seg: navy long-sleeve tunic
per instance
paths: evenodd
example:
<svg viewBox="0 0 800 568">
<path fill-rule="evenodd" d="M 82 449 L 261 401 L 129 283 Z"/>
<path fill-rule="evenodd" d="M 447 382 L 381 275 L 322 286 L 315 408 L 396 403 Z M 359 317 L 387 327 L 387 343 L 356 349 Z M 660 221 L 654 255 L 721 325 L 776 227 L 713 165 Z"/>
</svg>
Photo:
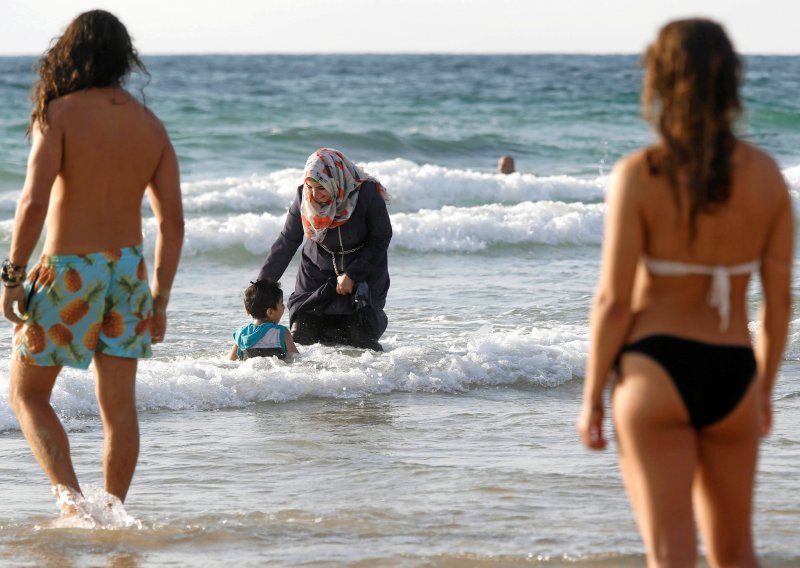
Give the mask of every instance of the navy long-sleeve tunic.
<svg viewBox="0 0 800 568">
<path fill-rule="evenodd" d="M 388 267 L 387 250 L 393 233 L 386 205 L 373 182 L 363 182 L 359 190 L 359 197 L 351 217 L 340 227 L 328 229 L 322 244 L 331 251 L 346 251 L 364 245 L 359 250 L 345 255 L 335 254 L 339 273 L 346 272 L 355 283 L 366 282 L 369 288 L 370 302 L 378 324 L 378 338 L 385 330 L 388 322 L 384 309 L 390 282 Z M 298 248 L 303 243 L 302 257 L 293 292 L 286 302 L 291 324 L 297 314 L 307 311 L 324 315 L 327 306 L 337 305 L 335 313 L 342 313 L 341 306 L 350 304 L 349 297 L 337 297 L 335 290 L 336 276 L 331 255 L 317 243 L 307 238 L 303 245 L 304 234 L 300 211 L 303 188 L 301 184 L 297 191 L 297 195 L 289 210 L 284 227 L 272 246 L 259 274 L 259 279 L 268 278 L 278 281 L 285 271 Z"/>
</svg>

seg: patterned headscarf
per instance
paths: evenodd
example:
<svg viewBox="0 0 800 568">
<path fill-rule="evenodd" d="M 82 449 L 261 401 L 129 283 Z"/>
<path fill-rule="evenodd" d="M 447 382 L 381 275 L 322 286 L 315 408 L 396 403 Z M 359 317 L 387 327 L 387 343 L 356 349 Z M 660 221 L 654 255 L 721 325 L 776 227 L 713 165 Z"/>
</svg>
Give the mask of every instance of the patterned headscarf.
<svg viewBox="0 0 800 568">
<path fill-rule="evenodd" d="M 339 151 L 331 148 L 320 148 L 309 157 L 304 167 L 303 180 L 304 185 L 301 206 L 301 218 L 306 237 L 317 242 L 322 242 L 328 229 L 340 226 L 347 222 L 355 208 L 359 195 L 360 185 L 366 181 L 373 181 L 382 197 L 388 205 L 391 199 L 386 189 L 374 178 L 367 174 Z M 305 181 L 309 177 L 320 184 L 332 198 L 330 202 L 322 204 L 315 201 L 310 193 L 305 187 Z"/>
</svg>

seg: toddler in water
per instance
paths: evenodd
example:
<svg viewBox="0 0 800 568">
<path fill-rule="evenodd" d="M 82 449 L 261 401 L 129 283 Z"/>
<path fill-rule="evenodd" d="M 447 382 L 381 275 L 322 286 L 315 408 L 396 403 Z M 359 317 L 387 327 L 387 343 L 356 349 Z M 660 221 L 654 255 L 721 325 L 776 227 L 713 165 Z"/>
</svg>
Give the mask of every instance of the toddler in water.
<svg viewBox="0 0 800 568">
<path fill-rule="evenodd" d="M 233 333 L 234 345 L 230 354 L 230 360 L 245 360 L 252 357 L 276 356 L 282 358 L 288 353 L 298 353 L 290 331 L 284 326 L 278 324 L 284 312 L 283 293 L 278 282 L 266 279 L 254 282 L 245 290 L 244 303 L 247 312 L 253 319 L 252 323 L 245 325 Z"/>
</svg>

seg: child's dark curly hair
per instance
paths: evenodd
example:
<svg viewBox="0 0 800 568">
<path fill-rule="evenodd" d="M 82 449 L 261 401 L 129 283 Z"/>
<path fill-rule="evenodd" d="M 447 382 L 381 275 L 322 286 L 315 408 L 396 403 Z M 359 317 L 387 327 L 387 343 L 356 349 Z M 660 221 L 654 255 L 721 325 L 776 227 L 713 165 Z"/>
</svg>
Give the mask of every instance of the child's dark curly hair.
<svg viewBox="0 0 800 568">
<path fill-rule="evenodd" d="M 279 282 L 268 279 L 253 281 L 250 286 L 244 291 L 244 304 L 248 314 L 256 318 L 263 318 L 267 309 L 277 309 L 278 304 L 284 296 Z"/>
</svg>

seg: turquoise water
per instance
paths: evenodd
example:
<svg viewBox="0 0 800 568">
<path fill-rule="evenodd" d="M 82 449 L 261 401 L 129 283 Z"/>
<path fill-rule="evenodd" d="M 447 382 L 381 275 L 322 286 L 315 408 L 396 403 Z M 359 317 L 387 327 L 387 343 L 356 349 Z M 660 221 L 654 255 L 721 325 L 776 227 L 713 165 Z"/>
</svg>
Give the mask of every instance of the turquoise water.
<svg viewBox="0 0 800 568">
<path fill-rule="evenodd" d="M 603 219 L 603 198 L 611 167 L 620 156 L 654 139 L 639 113 L 640 67 L 635 56 L 342 56 L 213 56 L 145 58 L 151 78 L 134 77 L 130 85 L 162 119 L 169 130 L 180 159 L 187 224 L 184 256 L 173 293 L 168 339 L 140 369 L 138 391 L 142 428 L 142 456 L 126 507 L 141 527 L 88 531 L 52 526 L 55 505 L 6 404 L 0 405 L 0 473 L 13 489 L 0 507 L 0 559 L 7 565 L 41 565 L 63 558 L 67 565 L 286 565 L 481 566 L 543 564 L 642 565 L 642 549 L 611 453 L 589 454 L 579 446 L 574 430 L 588 342 L 587 312 L 597 275 Z M 338 147 L 382 181 L 392 194 L 391 287 L 383 355 L 311 345 L 292 366 L 276 361 L 229 362 L 230 332 L 242 322 L 241 291 L 258 271 L 265 252 L 281 228 L 307 155 L 320 145 Z M 795 312 L 784 364 L 776 390 L 776 432 L 763 443 L 754 526 L 760 553 L 766 566 L 792 566 L 800 562 L 800 494 L 794 473 L 800 454 L 800 329 Z M 800 57 L 748 57 L 742 135 L 776 157 L 792 191 L 796 211 L 800 186 Z M 0 58 L 0 240 L 7 248 L 28 150 L 24 135 L 30 110 L 31 58 Z M 67 370 L 54 391 L 54 402 L 70 433 L 80 479 L 96 486 L 102 479 L 98 459 L 102 437 L 90 374 Z M 498 156 L 513 154 L 519 173 L 504 177 L 494 172 Z M 11 329 L 0 330 L 0 375 L 6 376 Z M 145 246 L 151 255 L 156 228 L 146 205 Z M 283 276 L 283 289 L 292 290 L 296 260 Z M 5 403 L 8 385 L 3 378 L 0 393 Z"/>
<path fill-rule="evenodd" d="M 184 176 L 190 179 L 272 171 L 300 164 L 312 148 L 325 144 L 343 148 L 366 162 L 401 157 L 419 163 L 491 171 L 499 154 L 513 153 L 520 168 L 546 175 L 594 175 L 604 165 L 652 138 L 638 111 L 641 70 L 636 56 L 435 56 L 335 55 L 331 56 L 194 56 L 145 58 L 152 79 L 144 90 L 149 106 L 164 119 L 173 136 L 180 155 Z M 762 56 L 746 58 L 747 80 L 744 91 L 747 113 L 744 130 L 747 138 L 769 150 L 785 167 L 800 163 L 800 103 L 794 95 L 800 87 L 800 60 L 796 57 Z M 10 189 L 24 172 L 25 145 L 20 144 L 29 112 L 28 95 L 33 77 L 33 58 L 2 58 L 0 136 L 3 146 L 2 187 Z M 145 80 L 134 77 L 129 86 L 136 92 Z"/>
</svg>

